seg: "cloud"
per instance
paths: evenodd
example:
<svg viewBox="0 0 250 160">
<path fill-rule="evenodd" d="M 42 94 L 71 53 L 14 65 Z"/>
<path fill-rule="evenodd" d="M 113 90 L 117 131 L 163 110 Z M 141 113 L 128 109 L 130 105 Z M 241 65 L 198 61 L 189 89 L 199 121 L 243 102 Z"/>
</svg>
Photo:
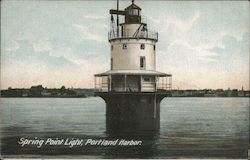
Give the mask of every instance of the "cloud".
<svg viewBox="0 0 250 160">
<path fill-rule="evenodd" d="M 63 57 L 69 60 L 74 56 L 74 55 L 71 48 L 67 47 L 60 47 L 58 48 L 54 48 L 49 51 L 50 56 L 59 57 Z"/>
<path fill-rule="evenodd" d="M 107 16 L 95 15 L 85 15 L 84 18 L 88 19 L 99 20 L 109 18 Z"/>
<path fill-rule="evenodd" d="M 104 39 L 104 38 L 97 34 L 90 31 L 88 27 L 81 25 L 77 24 L 73 24 L 73 28 L 80 34 L 82 40 L 88 39 L 86 40 L 92 40 L 100 42 L 106 42 Z"/>
<path fill-rule="evenodd" d="M 197 58 L 201 60 L 209 62 L 216 61 L 216 59 L 217 53 L 214 52 L 210 49 L 215 46 L 210 45 L 212 44 L 206 43 L 198 43 L 200 44 L 193 43 L 193 44 L 187 41 L 187 40 L 181 39 L 183 40 L 177 40 L 173 42 L 169 45 L 167 50 L 171 52 L 175 52 L 175 48 L 177 47 L 178 48 L 181 46 L 183 50 L 187 51 L 188 50 L 190 52 L 183 52 L 183 54 L 186 53 L 190 54 L 188 55 L 193 57 L 190 58 Z"/>
<path fill-rule="evenodd" d="M 199 12 L 195 12 L 193 16 L 188 18 L 184 20 L 182 20 L 175 16 L 168 17 L 167 22 L 167 26 L 171 26 L 171 25 L 178 28 L 180 31 L 185 32 L 189 31 L 192 27 L 194 24 L 199 18 L 200 17 Z"/>
<path fill-rule="evenodd" d="M 109 63 L 103 63 L 107 61 L 105 55 L 99 53 L 94 57 L 90 59 L 79 58 L 75 53 L 73 49 L 69 47 L 60 47 L 51 45 L 50 49 L 46 49 L 42 47 L 38 49 L 34 50 L 34 46 L 29 40 L 20 41 L 20 47 L 14 55 L 14 57 L 18 56 L 18 58 L 6 58 L 4 62 L 5 62 L 1 69 L 2 73 L 1 82 L 1 88 L 8 88 L 9 86 L 16 87 L 29 87 L 33 85 L 41 84 L 48 87 L 59 87 L 63 85 L 67 87 L 90 87 L 94 87 L 94 74 L 108 70 Z M 25 53 L 20 56 L 19 57 L 20 53 Z M 42 40 L 38 40 L 40 44 Z"/>
<path fill-rule="evenodd" d="M 108 30 L 109 28 L 109 26 L 105 24 L 99 24 L 96 26 L 100 29 L 103 29 Z"/>
<path fill-rule="evenodd" d="M 4 50 L 8 52 L 14 52 L 20 47 L 18 43 L 14 40 L 12 40 L 8 42 L 7 41 L 6 46 L 3 46 Z"/>
<path fill-rule="evenodd" d="M 223 88 L 225 89 L 229 87 L 234 88 L 240 88 L 243 84 L 244 88 L 249 88 L 249 46 L 248 48 L 249 40 L 249 32 L 247 32 L 237 39 L 238 38 L 229 35 L 217 33 L 219 35 L 215 35 L 217 39 L 216 44 L 212 39 L 206 43 L 196 42 L 190 41 L 192 40 L 180 39 L 175 41 L 170 44 L 167 51 L 161 50 L 157 52 L 159 57 L 157 57 L 158 65 L 157 63 L 158 68 L 162 69 L 169 73 L 173 74 L 174 88 L 204 88 Z"/>
<path fill-rule="evenodd" d="M 167 14 L 162 14 L 157 17 L 158 18 L 154 17 L 148 16 L 146 18 L 149 24 L 156 27 L 157 28 L 159 28 L 159 33 L 168 32 L 170 28 L 174 28 L 181 32 L 186 32 L 190 30 L 198 20 L 200 18 L 200 14 L 197 10 L 193 15 L 186 19 L 182 19 L 176 16 L 176 15 Z M 159 26 L 163 26 L 161 28 L 157 27 Z"/>
<path fill-rule="evenodd" d="M 73 50 L 71 49 L 73 48 L 67 47 L 54 47 L 56 48 L 52 48 L 48 51 L 49 55 L 50 56 L 59 58 L 62 57 L 73 64 L 79 66 L 86 66 L 88 65 L 87 60 L 80 58 L 79 58 L 75 55 Z"/>
<path fill-rule="evenodd" d="M 38 40 L 32 41 L 33 48 L 35 52 L 39 52 L 50 51 L 52 48 L 51 44 L 49 40 L 40 40 L 42 39 Z"/>
</svg>

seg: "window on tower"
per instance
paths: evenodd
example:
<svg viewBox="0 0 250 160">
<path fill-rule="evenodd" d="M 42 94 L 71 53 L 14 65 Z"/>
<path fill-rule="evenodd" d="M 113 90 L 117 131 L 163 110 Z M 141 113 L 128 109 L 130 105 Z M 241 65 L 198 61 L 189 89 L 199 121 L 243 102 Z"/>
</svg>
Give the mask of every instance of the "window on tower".
<svg viewBox="0 0 250 160">
<path fill-rule="evenodd" d="M 145 69 L 145 68 L 146 64 L 145 66 L 146 61 L 145 63 L 145 58 L 146 57 L 142 56 L 140 58 L 140 69 Z"/>
<path fill-rule="evenodd" d="M 123 38 L 124 34 L 124 30 L 122 25 L 121 27 L 121 35 Z"/>
<path fill-rule="evenodd" d="M 111 50 L 113 50 L 113 45 L 111 45 Z"/>
<path fill-rule="evenodd" d="M 111 58 L 111 71 L 113 68 L 113 58 Z"/>
<path fill-rule="evenodd" d="M 150 82 L 151 81 L 150 77 L 144 77 L 144 81 L 146 82 Z"/>
<path fill-rule="evenodd" d="M 144 50 L 145 48 L 145 44 L 141 44 L 140 48 Z"/>
<path fill-rule="evenodd" d="M 127 49 L 127 44 L 123 44 L 123 49 Z"/>
<path fill-rule="evenodd" d="M 156 46 L 155 45 L 153 46 L 154 50 L 156 50 Z"/>
</svg>

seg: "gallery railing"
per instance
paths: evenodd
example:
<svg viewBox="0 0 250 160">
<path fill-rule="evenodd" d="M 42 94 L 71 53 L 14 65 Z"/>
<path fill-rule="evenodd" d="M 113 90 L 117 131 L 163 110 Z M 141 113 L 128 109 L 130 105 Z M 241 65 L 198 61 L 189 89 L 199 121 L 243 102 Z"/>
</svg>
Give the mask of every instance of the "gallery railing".
<svg viewBox="0 0 250 160">
<path fill-rule="evenodd" d="M 171 79 L 169 79 L 169 80 L 153 82 L 141 82 L 139 85 L 126 83 L 124 82 L 118 82 L 120 83 L 115 85 L 108 82 L 104 82 L 101 80 L 95 80 L 95 91 L 98 92 L 163 92 L 172 90 L 172 84 Z M 100 79 L 103 77 L 95 77 Z M 169 77 L 167 78 L 171 78 L 172 77 Z"/>
<path fill-rule="evenodd" d="M 141 38 L 152 39 L 158 41 L 158 32 L 149 31 L 143 32 L 141 32 L 135 35 L 130 36 L 124 35 L 123 35 L 121 31 L 118 35 L 117 32 L 111 31 L 108 33 L 108 39 L 109 41 L 113 39 L 122 38 Z"/>
</svg>

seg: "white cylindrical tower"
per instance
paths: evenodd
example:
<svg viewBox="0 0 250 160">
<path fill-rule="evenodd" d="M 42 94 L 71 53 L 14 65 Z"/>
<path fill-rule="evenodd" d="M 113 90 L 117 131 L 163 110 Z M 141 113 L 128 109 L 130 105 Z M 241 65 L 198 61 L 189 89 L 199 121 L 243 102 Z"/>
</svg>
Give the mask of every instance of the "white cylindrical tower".
<svg viewBox="0 0 250 160">
<path fill-rule="evenodd" d="M 125 22 L 118 25 L 120 33 L 117 33 L 115 28 L 111 28 L 110 34 L 109 41 L 111 45 L 111 70 L 148 70 L 155 71 L 156 67 L 156 60 L 155 49 L 156 49 L 155 45 L 158 39 L 157 33 L 153 33 L 148 31 L 147 24 L 141 22 L 141 8 L 136 5 L 132 2 L 133 3 L 122 12 L 125 17 Z"/>
<path fill-rule="evenodd" d="M 139 39 L 133 39 L 126 38 L 122 39 L 116 40 L 111 40 L 111 60 L 113 64 L 111 64 L 111 70 L 154 70 L 156 69 L 155 58 L 156 58 L 155 51 L 155 41 L 153 40 Z"/>
</svg>

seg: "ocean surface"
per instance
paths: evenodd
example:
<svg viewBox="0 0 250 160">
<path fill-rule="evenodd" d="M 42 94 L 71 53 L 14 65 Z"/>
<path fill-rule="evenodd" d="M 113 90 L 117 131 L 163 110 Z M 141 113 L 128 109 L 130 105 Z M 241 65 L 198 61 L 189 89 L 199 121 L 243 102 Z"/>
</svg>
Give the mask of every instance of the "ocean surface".
<svg viewBox="0 0 250 160">
<path fill-rule="evenodd" d="M 249 139 L 249 98 L 165 98 L 161 103 L 161 114 L 160 132 L 152 135 L 144 135 L 143 133 L 135 135 L 120 135 L 119 138 L 106 134 L 105 118 L 105 103 L 100 97 L 92 97 L 90 98 L 0 98 L 1 128 L 1 153 L 3 157 L 31 157 L 56 158 L 60 157 L 71 158 L 247 158 L 247 154 Z M 43 145 L 39 148 L 37 144 L 32 144 L 21 146 L 21 141 L 28 140 L 48 140 L 48 138 L 60 140 L 82 140 L 82 145 L 78 145 L 71 147 L 64 145 Z M 114 145 L 105 146 L 99 145 L 85 145 L 88 139 L 97 140 L 111 140 L 142 141 L 141 145 L 122 146 Z"/>
</svg>

